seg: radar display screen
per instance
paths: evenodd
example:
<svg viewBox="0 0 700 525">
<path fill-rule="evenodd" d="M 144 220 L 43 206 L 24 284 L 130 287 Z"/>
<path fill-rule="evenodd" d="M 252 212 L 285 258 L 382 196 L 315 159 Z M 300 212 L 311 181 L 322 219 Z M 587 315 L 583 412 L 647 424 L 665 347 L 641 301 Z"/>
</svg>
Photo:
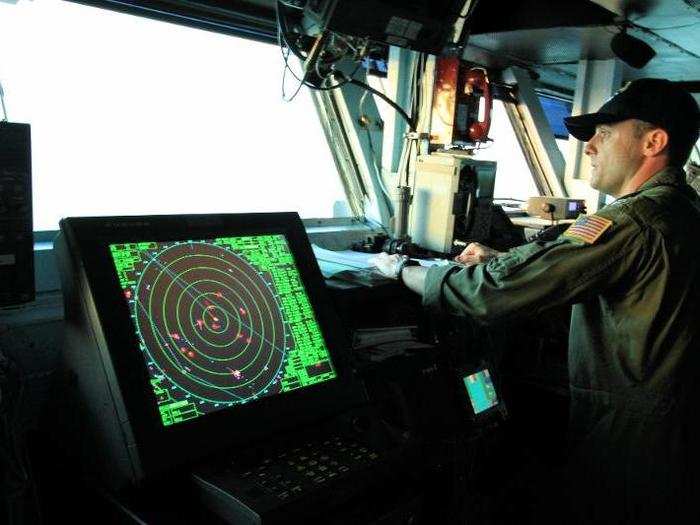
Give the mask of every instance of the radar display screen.
<svg viewBox="0 0 700 525">
<path fill-rule="evenodd" d="M 337 375 L 306 291 L 284 235 L 258 235 L 252 236 L 166 242 L 144 242 L 110 245 L 110 251 L 135 330 L 164 426 L 169 426 L 262 398 L 306 387 L 333 379 Z"/>
<path fill-rule="evenodd" d="M 473 409 L 475 414 L 481 413 L 498 404 L 498 397 L 488 369 L 485 369 L 475 373 L 464 377 L 463 380 L 465 386 Z"/>
</svg>

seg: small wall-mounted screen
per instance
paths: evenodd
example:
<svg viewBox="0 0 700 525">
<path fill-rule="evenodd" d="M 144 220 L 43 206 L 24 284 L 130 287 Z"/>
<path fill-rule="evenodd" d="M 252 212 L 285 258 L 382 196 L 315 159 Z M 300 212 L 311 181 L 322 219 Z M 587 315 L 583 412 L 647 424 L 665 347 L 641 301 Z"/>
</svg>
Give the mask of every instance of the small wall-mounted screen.
<svg viewBox="0 0 700 525">
<path fill-rule="evenodd" d="M 467 391 L 474 413 L 478 414 L 487 410 L 495 406 L 499 403 L 497 394 L 488 370 L 488 368 L 462 378 Z"/>
<path fill-rule="evenodd" d="M 275 234 L 165 242 L 143 242 L 109 245 L 112 259 L 126 301 L 163 424 L 169 426 L 242 404 L 335 379 L 336 372 L 294 259 L 284 235 Z"/>
</svg>

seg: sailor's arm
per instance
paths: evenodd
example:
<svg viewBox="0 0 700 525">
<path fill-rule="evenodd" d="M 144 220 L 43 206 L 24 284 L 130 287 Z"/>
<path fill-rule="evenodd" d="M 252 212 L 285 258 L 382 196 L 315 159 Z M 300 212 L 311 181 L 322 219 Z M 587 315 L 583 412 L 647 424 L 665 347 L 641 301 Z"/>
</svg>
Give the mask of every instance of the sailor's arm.
<svg viewBox="0 0 700 525">
<path fill-rule="evenodd" d="M 487 263 L 465 267 L 433 267 L 423 275 L 423 304 L 431 309 L 455 314 L 468 315 L 487 324 L 509 319 L 535 316 L 552 307 L 580 302 L 626 278 L 643 265 L 642 259 L 651 256 L 645 248 L 645 237 L 635 225 L 627 224 L 610 230 L 607 235 L 590 244 L 563 237 L 550 242 L 537 242 L 511 249 L 508 253 L 492 259 Z"/>
<path fill-rule="evenodd" d="M 645 249 L 645 236 L 637 225 L 625 217 L 616 216 L 604 233 L 591 243 L 562 235 L 554 241 L 530 243 L 513 249 L 492 259 L 487 263 L 463 267 L 454 265 L 430 268 L 408 267 L 403 263 L 394 276 L 400 278 L 411 289 L 423 295 L 423 304 L 429 308 L 455 314 L 468 315 L 486 323 L 517 317 L 534 316 L 551 307 L 582 301 L 587 294 L 594 294 L 622 279 L 648 255 Z"/>
</svg>

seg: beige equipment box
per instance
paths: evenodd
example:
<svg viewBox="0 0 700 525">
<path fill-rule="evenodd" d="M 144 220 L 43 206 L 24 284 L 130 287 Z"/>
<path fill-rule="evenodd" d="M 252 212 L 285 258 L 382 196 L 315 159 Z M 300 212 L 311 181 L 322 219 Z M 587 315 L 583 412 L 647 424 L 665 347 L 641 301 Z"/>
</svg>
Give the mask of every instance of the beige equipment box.
<svg viewBox="0 0 700 525">
<path fill-rule="evenodd" d="M 470 158 L 447 153 L 436 153 L 431 155 L 420 155 L 417 160 L 414 189 L 411 207 L 409 232 L 412 242 L 426 249 L 447 254 L 453 251 L 454 241 L 467 242 L 483 240 L 489 236 L 491 211 L 496 171 L 496 162 L 488 161 L 478 161 Z"/>
</svg>

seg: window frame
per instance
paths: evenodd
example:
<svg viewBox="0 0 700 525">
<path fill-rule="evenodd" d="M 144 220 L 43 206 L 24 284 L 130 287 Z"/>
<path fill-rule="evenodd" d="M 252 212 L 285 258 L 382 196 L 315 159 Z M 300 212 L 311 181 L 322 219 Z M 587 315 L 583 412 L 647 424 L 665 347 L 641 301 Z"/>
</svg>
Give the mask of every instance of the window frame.
<svg viewBox="0 0 700 525">
<path fill-rule="evenodd" d="M 65 0 L 74 3 L 175 24 L 269 43 L 277 43 L 277 26 L 275 12 L 262 6 L 235 0 L 224 2 L 213 0 L 200 0 L 196 2 L 181 2 L 169 0 L 139 0 L 135 2 L 127 0 Z"/>
</svg>

